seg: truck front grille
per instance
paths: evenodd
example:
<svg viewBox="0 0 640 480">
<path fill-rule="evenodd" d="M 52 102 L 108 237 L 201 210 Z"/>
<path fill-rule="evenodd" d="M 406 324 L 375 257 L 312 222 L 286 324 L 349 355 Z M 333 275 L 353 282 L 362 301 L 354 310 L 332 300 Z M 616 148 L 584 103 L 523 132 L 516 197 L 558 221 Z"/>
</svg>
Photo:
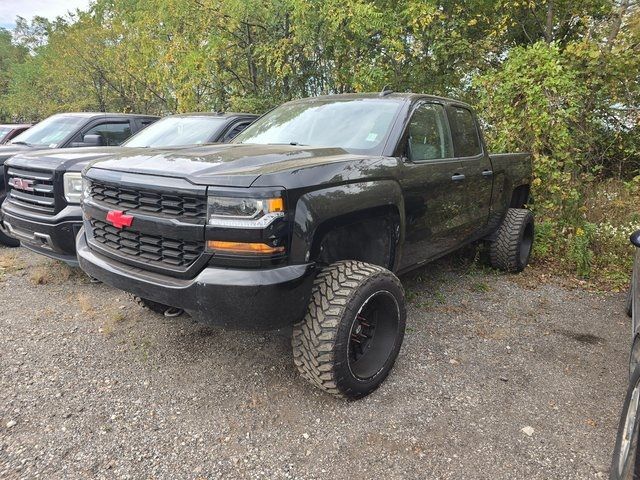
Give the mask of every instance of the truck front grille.
<svg viewBox="0 0 640 480">
<path fill-rule="evenodd" d="M 53 171 L 35 170 L 9 167 L 6 171 L 8 190 L 7 194 L 10 201 L 17 205 L 43 213 L 50 214 L 54 214 L 56 210 L 54 190 L 54 183 L 55 175 Z"/>
<path fill-rule="evenodd" d="M 191 265 L 202 253 L 204 249 L 204 242 L 191 242 L 173 239 L 139 232 L 129 229 L 120 230 L 113 226 L 100 220 L 92 219 L 90 222 L 93 229 L 93 236 L 96 242 L 115 253 L 132 259 L 149 263 L 159 266 L 185 268 Z"/>
<path fill-rule="evenodd" d="M 195 219 L 204 221 L 206 219 L 207 203 L 206 197 L 183 195 L 174 195 L 146 190 L 130 189 L 124 188 L 114 185 L 91 181 L 90 195 L 95 201 L 105 204 L 114 206 L 124 210 L 136 210 L 153 214 L 164 215 L 186 219 Z"/>
</svg>

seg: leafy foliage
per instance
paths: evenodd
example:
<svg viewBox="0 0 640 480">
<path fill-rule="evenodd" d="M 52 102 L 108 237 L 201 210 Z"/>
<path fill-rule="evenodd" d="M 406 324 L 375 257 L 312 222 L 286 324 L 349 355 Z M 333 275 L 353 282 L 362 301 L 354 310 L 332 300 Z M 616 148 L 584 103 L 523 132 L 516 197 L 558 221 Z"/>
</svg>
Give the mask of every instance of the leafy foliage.
<svg viewBox="0 0 640 480">
<path fill-rule="evenodd" d="M 54 21 L 36 17 L 30 21 L 18 17 L 12 43 L 8 32 L 0 30 L 0 114 L 5 120 L 38 120 L 61 110 L 131 111 L 157 114 L 216 109 L 261 112 L 291 98 L 352 91 L 379 91 L 385 84 L 397 91 L 413 91 L 458 97 L 476 105 L 485 123 L 490 150 L 526 150 L 534 153 L 534 207 L 544 232 L 553 242 L 541 241 L 544 248 L 536 249 L 542 260 L 560 256 L 582 276 L 590 275 L 601 257 L 621 270 L 626 259 L 613 244 L 602 241 L 598 225 L 585 205 L 607 178 L 637 186 L 633 179 L 640 178 L 640 8 L 635 0 L 465 0 L 463 3 L 436 0 L 96 0 L 86 11 L 78 11 Z M 578 231 L 591 232 L 589 224 L 596 223 L 596 234 L 577 236 Z M 625 228 L 639 219 L 624 219 Z M 608 245 L 602 254 L 598 247 Z"/>
</svg>

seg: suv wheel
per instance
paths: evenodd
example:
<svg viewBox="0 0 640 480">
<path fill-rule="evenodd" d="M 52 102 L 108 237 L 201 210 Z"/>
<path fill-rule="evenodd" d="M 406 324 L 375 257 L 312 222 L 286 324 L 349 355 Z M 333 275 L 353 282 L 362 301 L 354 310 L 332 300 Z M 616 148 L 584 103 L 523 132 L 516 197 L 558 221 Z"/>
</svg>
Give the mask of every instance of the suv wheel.
<svg viewBox="0 0 640 480">
<path fill-rule="evenodd" d="M 9 236 L 3 232 L 1 230 L 0 232 L 0 244 L 4 245 L 5 246 L 13 248 L 21 246 L 20 245 L 20 241 L 14 238 Z"/>
<path fill-rule="evenodd" d="M 526 209 L 509 208 L 503 221 L 496 233 L 495 238 L 490 242 L 489 249 L 490 262 L 491 266 L 508 272 L 520 272 L 526 267 L 529 261 L 532 249 L 534 237 L 534 218 L 532 212 Z"/>
<path fill-rule="evenodd" d="M 310 303 L 305 318 L 294 326 L 292 341 L 294 362 L 301 375 L 317 387 L 339 397 L 353 399 L 364 397 L 376 389 L 388 375 L 397 357 L 404 336 L 406 317 L 404 291 L 398 278 L 391 272 L 381 267 L 357 261 L 342 261 L 333 264 L 323 270 L 314 281 Z"/>
<path fill-rule="evenodd" d="M 183 312 L 183 310 L 178 308 L 165 305 L 161 303 L 146 299 L 138 296 L 134 296 L 134 301 L 139 305 L 144 308 L 156 313 L 162 314 L 168 317 L 175 317 L 181 315 Z"/>
</svg>

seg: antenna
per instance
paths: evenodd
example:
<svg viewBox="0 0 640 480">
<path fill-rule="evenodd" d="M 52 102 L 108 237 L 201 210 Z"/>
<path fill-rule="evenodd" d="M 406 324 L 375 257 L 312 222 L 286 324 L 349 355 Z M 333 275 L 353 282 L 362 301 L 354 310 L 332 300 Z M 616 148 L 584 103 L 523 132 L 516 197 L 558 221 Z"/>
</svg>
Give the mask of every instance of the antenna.
<svg viewBox="0 0 640 480">
<path fill-rule="evenodd" d="M 391 90 L 389 85 L 385 85 L 382 90 L 379 94 L 380 97 L 383 97 L 389 95 L 393 93 L 393 90 Z"/>
</svg>

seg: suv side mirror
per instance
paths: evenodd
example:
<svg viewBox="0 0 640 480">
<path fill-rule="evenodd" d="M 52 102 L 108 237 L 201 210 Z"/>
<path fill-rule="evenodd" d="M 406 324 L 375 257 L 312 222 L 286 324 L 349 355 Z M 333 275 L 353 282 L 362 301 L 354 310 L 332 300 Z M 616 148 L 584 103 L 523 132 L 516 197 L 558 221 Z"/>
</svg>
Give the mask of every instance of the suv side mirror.
<svg viewBox="0 0 640 480">
<path fill-rule="evenodd" d="M 83 138 L 83 142 L 84 146 L 103 146 L 104 144 L 104 139 L 102 135 L 97 135 L 93 134 L 95 135 L 85 135 Z"/>
<path fill-rule="evenodd" d="M 633 245 L 637 247 L 640 247 L 640 230 L 637 231 L 636 231 L 630 236 L 630 240 Z"/>
</svg>

